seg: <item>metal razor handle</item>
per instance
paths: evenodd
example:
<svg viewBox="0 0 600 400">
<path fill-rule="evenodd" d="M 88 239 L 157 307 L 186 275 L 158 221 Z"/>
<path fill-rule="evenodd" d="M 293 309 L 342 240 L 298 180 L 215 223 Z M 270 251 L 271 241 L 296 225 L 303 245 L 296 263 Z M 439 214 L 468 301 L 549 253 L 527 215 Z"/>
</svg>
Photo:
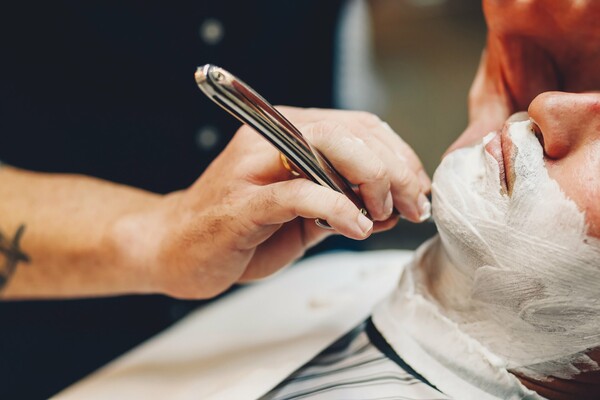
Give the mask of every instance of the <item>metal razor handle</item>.
<svg viewBox="0 0 600 400">
<path fill-rule="evenodd" d="M 200 89 L 212 100 L 239 120 L 253 128 L 270 142 L 300 171 L 308 178 L 319 184 L 344 194 L 367 216 L 366 209 L 361 199 L 354 191 L 351 184 L 344 177 L 339 174 L 327 159 L 304 138 L 300 131 L 267 101 L 250 87 L 230 73 L 219 67 L 209 64 L 198 68 L 195 74 L 196 81 Z M 323 227 L 330 228 L 324 221 L 316 220 L 317 224 Z"/>
</svg>

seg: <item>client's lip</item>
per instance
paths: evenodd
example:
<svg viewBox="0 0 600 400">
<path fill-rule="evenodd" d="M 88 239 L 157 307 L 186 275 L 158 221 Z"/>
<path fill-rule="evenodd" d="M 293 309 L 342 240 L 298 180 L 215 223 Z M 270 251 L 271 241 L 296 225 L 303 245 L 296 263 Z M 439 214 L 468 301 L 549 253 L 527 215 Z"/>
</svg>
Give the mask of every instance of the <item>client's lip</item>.
<svg viewBox="0 0 600 400">
<path fill-rule="evenodd" d="M 502 193 L 509 193 L 508 188 L 508 183 L 506 171 L 506 164 L 504 156 L 504 145 L 503 134 L 506 130 L 506 126 L 502 131 L 502 133 L 498 131 L 494 132 L 494 136 L 492 138 L 485 146 L 485 150 L 498 162 L 498 166 L 500 171 L 500 184 L 502 187 Z"/>
</svg>

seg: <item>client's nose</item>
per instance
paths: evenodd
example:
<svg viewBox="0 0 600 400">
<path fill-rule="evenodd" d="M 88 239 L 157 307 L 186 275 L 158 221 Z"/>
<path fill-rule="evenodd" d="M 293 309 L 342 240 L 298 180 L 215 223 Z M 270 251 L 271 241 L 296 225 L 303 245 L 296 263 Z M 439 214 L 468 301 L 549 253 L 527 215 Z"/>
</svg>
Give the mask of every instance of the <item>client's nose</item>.
<svg viewBox="0 0 600 400">
<path fill-rule="evenodd" d="M 528 111 L 530 117 L 538 126 L 543 139 L 544 149 L 547 156 L 554 159 L 563 158 L 584 144 L 594 139 L 600 139 L 600 92 L 587 93 L 546 92 L 537 96 L 530 104 Z"/>
</svg>

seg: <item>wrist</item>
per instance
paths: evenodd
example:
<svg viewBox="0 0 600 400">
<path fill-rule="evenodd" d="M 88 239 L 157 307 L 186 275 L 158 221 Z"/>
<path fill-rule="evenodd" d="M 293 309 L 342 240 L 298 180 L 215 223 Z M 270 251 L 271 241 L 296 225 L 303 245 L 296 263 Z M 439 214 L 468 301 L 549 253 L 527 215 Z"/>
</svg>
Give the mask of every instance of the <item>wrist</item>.
<svg viewBox="0 0 600 400">
<path fill-rule="evenodd" d="M 117 272 L 121 277 L 126 292 L 144 294 L 163 293 L 157 274 L 157 263 L 161 241 L 168 219 L 162 217 L 164 196 L 153 197 L 142 204 L 120 215 L 112 222 L 107 230 L 103 247 Z"/>
</svg>

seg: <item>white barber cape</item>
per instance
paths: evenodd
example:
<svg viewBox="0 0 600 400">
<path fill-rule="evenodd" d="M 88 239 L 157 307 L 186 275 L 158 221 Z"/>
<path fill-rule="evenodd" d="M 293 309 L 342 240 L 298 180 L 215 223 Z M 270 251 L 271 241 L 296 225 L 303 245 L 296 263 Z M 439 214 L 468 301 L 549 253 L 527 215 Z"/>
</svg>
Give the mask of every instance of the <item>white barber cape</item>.
<svg viewBox="0 0 600 400">
<path fill-rule="evenodd" d="M 328 346 L 367 318 L 376 304 L 395 288 L 404 265 L 411 259 L 413 252 L 393 250 L 357 253 L 332 253 L 307 259 L 271 278 L 241 289 L 192 313 L 172 327 L 144 343 L 58 394 L 58 399 L 110 399 L 114 398 L 175 399 L 255 399 L 265 394 Z"/>
</svg>

